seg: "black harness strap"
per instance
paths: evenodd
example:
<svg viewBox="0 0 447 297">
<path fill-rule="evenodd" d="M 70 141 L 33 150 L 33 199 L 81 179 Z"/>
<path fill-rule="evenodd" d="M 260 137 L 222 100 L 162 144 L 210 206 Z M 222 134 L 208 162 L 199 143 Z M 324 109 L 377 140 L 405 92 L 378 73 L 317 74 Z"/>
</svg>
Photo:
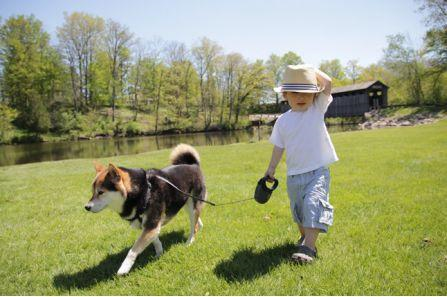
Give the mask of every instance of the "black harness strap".
<svg viewBox="0 0 447 297">
<path fill-rule="evenodd" d="M 140 223 L 141 224 L 143 220 L 142 221 L 142 216 L 146 209 L 149 202 L 150 195 L 150 191 L 152 187 L 147 177 L 147 175 L 146 170 L 142 169 L 140 170 L 143 172 L 143 176 L 144 180 L 142 184 L 144 185 L 142 189 L 140 190 L 140 194 L 138 198 L 136 207 L 136 211 L 135 215 L 131 218 L 129 219 L 125 218 L 126 221 L 132 222 L 137 219 Z"/>
</svg>

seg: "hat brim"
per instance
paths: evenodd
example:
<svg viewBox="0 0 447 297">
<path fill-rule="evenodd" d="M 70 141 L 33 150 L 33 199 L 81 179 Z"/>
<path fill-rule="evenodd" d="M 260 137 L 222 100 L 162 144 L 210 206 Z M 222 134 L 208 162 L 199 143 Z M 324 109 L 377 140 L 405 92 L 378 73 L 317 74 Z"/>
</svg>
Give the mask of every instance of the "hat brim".
<svg viewBox="0 0 447 297">
<path fill-rule="evenodd" d="M 301 90 L 282 88 L 284 87 L 281 86 L 273 88 L 273 90 L 277 93 L 287 92 L 304 93 L 321 93 L 325 88 L 324 86 L 320 87 L 316 90 Z"/>
</svg>

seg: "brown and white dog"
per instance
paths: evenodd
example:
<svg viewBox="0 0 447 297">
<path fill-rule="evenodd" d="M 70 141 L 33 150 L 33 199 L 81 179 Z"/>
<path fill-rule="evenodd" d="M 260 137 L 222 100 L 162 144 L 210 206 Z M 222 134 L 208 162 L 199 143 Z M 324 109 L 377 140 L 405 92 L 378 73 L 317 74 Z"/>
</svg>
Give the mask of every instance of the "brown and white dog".
<svg viewBox="0 0 447 297">
<path fill-rule="evenodd" d="M 177 214 L 184 205 L 189 214 L 191 232 L 187 244 L 190 245 L 194 240 L 197 232 L 203 225 L 200 216 L 204 201 L 207 195 L 204 178 L 200 168 L 200 160 L 199 155 L 193 147 L 181 143 L 171 153 L 170 160 L 172 165 L 160 170 L 156 169 L 130 169 L 116 166 L 111 164 L 107 167 L 95 162 L 96 176 L 93 182 L 93 196 L 85 206 L 85 210 L 97 213 L 104 209 L 109 208 L 119 213 L 122 218 L 129 221 L 132 226 L 144 230 L 134 244 L 118 271 L 118 275 L 123 275 L 129 272 L 137 257 L 152 241 L 158 258 L 163 251 L 159 236 L 161 227 Z M 182 193 L 166 182 L 166 180 L 170 182 L 180 190 L 199 198 L 195 199 Z"/>
</svg>

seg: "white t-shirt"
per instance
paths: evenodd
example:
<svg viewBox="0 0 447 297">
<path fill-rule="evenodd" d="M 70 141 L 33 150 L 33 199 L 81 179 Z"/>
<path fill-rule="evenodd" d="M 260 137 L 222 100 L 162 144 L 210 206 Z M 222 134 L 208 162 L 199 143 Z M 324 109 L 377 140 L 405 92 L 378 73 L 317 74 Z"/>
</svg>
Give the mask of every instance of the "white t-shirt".
<svg viewBox="0 0 447 297">
<path fill-rule="evenodd" d="M 270 139 L 271 143 L 280 148 L 285 148 L 286 153 L 287 175 L 295 175 L 311 171 L 330 164 L 338 160 L 335 150 L 325 125 L 324 120 L 324 115 L 328 106 L 333 100 L 332 96 L 320 93 L 309 108 L 305 111 L 294 111 L 290 110 L 281 115 L 277 120 L 274 126 Z"/>
</svg>

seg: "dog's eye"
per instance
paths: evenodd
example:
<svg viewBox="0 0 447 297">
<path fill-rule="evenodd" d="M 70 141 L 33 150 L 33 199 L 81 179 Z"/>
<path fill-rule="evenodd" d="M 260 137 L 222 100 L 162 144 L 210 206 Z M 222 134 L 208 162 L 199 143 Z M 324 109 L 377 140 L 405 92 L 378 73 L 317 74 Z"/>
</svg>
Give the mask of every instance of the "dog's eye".
<svg viewBox="0 0 447 297">
<path fill-rule="evenodd" d="M 101 195 L 105 192 L 102 191 L 98 191 L 98 195 Z"/>
</svg>

